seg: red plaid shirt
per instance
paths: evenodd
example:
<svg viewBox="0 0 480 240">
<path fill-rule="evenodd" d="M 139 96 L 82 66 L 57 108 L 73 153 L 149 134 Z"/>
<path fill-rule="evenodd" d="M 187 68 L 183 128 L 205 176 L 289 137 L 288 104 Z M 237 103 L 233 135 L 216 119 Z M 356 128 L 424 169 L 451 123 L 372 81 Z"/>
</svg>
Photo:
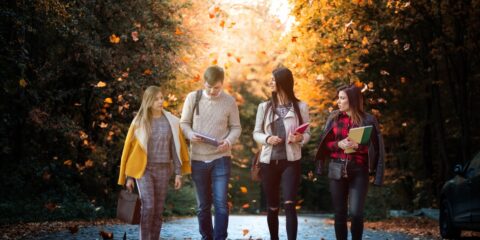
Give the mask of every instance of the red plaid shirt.
<svg viewBox="0 0 480 240">
<path fill-rule="evenodd" d="M 330 152 L 330 157 L 334 159 L 343 159 L 354 160 L 358 164 L 366 164 L 368 157 L 368 145 L 359 144 L 359 146 L 355 153 L 348 154 L 344 153 L 344 150 L 338 147 L 338 142 L 348 137 L 349 128 L 356 127 L 358 126 L 354 125 L 350 117 L 344 112 L 343 112 L 338 116 L 338 120 L 334 121 L 333 124 L 332 131 L 330 131 L 326 137 L 325 141 L 327 147 Z"/>
</svg>

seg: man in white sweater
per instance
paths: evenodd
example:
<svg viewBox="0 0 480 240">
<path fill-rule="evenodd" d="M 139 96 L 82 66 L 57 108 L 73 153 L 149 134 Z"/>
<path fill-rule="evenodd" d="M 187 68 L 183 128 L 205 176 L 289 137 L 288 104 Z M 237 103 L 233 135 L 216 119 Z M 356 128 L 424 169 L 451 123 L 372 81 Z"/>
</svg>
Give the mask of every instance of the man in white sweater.
<svg viewBox="0 0 480 240">
<path fill-rule="evenodd" d="M 227 239 L 227 234 L 229 210 L 227 200 L 228 182 L 230 177 L 231 163 L 231 148 L 241 133 L 241 128 L 238 108 L 234 98 L 223 91 L 224 72 L 222 68 L 217 66 L 211 66 L 204 72 L 204 89 L 192 92 L 187 95 L 183 108 L 180 123 L 185 136 L 190 140 L 190 149 L 192 164 L 192 178 L 195 186 L 197 199 L 197 215 L 199 223 L 199 229 L 202 239 Z M 215 209 L 215 222 L 213 228 L 211 210 L 212 202 Z M 217 143 L 206 139 L 215 139 Z"/>
</svg>

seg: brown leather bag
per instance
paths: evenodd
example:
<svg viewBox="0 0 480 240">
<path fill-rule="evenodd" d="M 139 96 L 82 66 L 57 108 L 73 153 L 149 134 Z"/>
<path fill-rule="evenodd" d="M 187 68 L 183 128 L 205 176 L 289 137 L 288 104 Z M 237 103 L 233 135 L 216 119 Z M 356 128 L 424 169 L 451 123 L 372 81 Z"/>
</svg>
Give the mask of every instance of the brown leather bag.
<svg viewBox="0 0 480 240">
<path fill-rule="evenodd" d="M 251 180 L 256 181 L 258 181 L 257 182 L 261 180 L 260 169 L 259 157 L 260 157 L 261 150 L 260 150 L 253 156 L 252 161 L 250 172 L 251 176 Z"/>
<path fill-rule="evenodd" d="M 122 189 L 119 193 L 117 205 L 117 218 L 126 223 L 131 224 L 140 224 L 140 213 L 141 203 L 138 193 L 130 192 L 124 189 Z"/>
</svg>

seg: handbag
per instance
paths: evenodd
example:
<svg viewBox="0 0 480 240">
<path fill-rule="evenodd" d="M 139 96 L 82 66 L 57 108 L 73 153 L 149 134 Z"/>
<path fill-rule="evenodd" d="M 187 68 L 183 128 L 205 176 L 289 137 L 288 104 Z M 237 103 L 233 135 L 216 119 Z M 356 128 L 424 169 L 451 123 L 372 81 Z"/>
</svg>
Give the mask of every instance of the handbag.
<svg viewBox="0 0 480 240">
<path fill-rule="evenodd" d="M 328 176 L 329 179 L 337 180 L 341 179 L 343 175 L 344 165 L 343 163 L 338 162 L 330 161 L 329 165 Z"/>
<path fill-rule="evenodd" d="M 117 204 L 117 218 L 122 221 L 129 224 L 140 224 L 140 215 L 141 203 L 138 193 L 130 192 L 124 189 L 119 192 Z"/>
<path fill-rule="evenodd" d="M 253 181 L 257 181 L 257 182 L 261 180 L 260 167 L 259 159 L 260 157 L 261 150 L 260 150 L 253 156 L 252 161 L 250 172 L 251 176 L 251 180 Z"/>
</svg>

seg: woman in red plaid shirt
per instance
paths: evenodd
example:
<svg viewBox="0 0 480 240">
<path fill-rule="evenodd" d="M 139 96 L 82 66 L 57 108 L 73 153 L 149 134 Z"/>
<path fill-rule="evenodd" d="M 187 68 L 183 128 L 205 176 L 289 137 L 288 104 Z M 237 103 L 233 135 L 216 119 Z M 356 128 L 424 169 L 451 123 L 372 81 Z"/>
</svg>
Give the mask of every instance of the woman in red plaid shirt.
<svg viewBox="0 0 480 240">
<path fill-rule="evenodd" d="M 340 170 L 340 174 L 335 174 L 329 173 L 329 184 L 335 216 L 335 232 L 337 240 L 347 240 L 348 232 L 347 226 L 348 208 L 350 206 L 351 228 L 352 240 L 362 239 L 363 229 L 363 216 L 365 201 L 368 190 L 369 174 L 374 175 L 374 185 L 382 185 L 384 172 L 384 146 L 383 141 L 376 118 L 370 114 L 365 112 L 363 106 L 363 97 L 359 88 L 354 85 L 340 87 L 337 92 L 338 96 L 337 104 L 339 109 L 332 112 L 328 118 L 320 139 L 320 143 L 318 147 L 316 157 L 317 165 L 316 174 L 322 174 L 325 160 L 328 158 L 332 166 L 336 165 Z M 348 134 L 350 128 L 365 126 L 369 125 L 373 127 L 369 142 L 366 144 L 359 144 L 349 139 Z M 355 152 L 346 154 L 345 149 L 353 148 Z M 330 172 L 336 169 L 329 169 Z"/>
</svg>

